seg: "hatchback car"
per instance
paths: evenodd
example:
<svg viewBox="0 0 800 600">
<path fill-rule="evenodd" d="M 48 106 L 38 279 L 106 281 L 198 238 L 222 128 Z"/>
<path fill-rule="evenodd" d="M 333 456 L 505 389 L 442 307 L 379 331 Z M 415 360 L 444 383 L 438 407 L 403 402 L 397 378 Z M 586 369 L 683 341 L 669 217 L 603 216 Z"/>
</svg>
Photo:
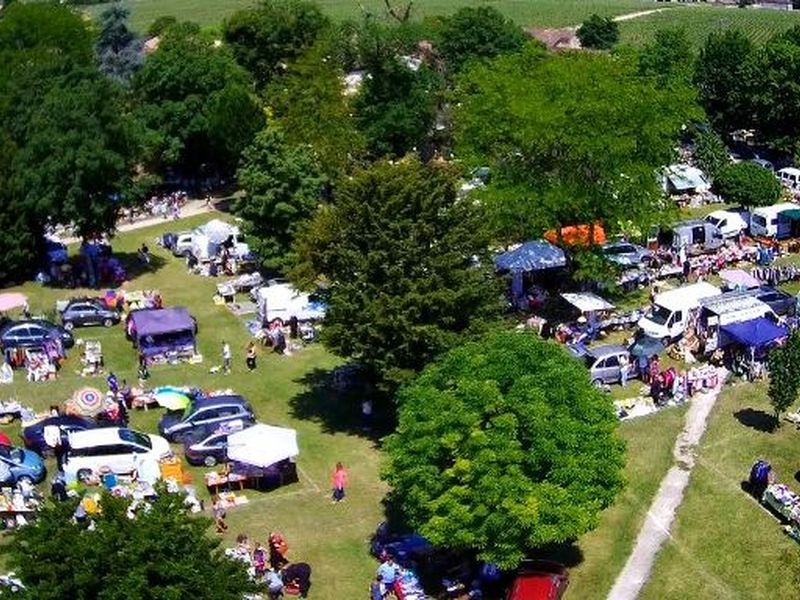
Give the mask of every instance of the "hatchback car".
<svg viewBox="0 0 800 600">
<path fill-rule="evenodd" d="M 234 395 L 201 397 L 194 400 L 185 411 L 181 412 L 172 411 L 165 414 L 161 419 L 158 426 L 160 434 L 172 442 L 182 442 L 192 436 L 220 425 L 237 419 L 247 423 L 255 423 L 255 416 L 250 405 L 242 396 Z"/>
<path fill-rule="evenodd" d="M 43 456 L 52 450 L 52 444 L 48 443 L 46 434 L 47 428 L 53 428 L 57 431 L 59 438 L 74 432 L 95 428 L 97 425 L 94 421 L 79 416 L 71 415 L 60 415 L 46 418 L 23 429 L 22 436 L 25 447 L 38 453 Z"/>
<path fill-rule="evenodd" d="M 34 484 L 43 481 L 46 475 L 46 470 L 44 462 L 41 456 L 30 450 L 26 450 L 16 447 L 0 446 L 0 460 L 8 469 L 10 473 L 9 478 L 2 482 L 13 484 L 24 481 Z"/>
<path fill-rule="evenodd" d="M 68 481 L 85 480 L 105 467 L 118 474 L 131 473 L 145 461 L 158 461 L 168 456 L 171 452 L 168 442 L 163 437 L 141 433 L 127 428 L 109 427 L 74 432 L 68 436 L 68 450 L 64 458 L 63 471 Z"/>
<path fill-rule="evenodd" d="M 66 349 L 74 346 L 74 339 L 71 333 L 64 328 L 44 320 L 36 319 L 30 320 L 8 321 L 0 327 L 0 344 L 5 348 L 34 348 L 41 347 L 47 339 L 59 338 Z"/>
<path fill-rule="evenodd" d="M 523 562 L 519 567 L 505 600 L 559 600 L 564 594 L 569 582 L 568 571 L 563 565 L 550 561 L 532 560 Z"/>
<path fill-rule="evenodd" d="M 121 318 L 119 312 L 109 308 L 101 301 L 97 299 L 76 299 L 70 301 L 61 315 L 63 325 L 66 330 L 71 330 L 77 326 L 82 326 L 101 325 L 105 327 L 110 327 L 120 322 Z"/>
<path fill-rule="evenodd" d="M 597 386 L 613 383 L 620 382 L 622 373 L 622 362 L 627 361 L 628 379 L 632 379 L 639 375 L 635 360 L 631 357 L 628 349 L 620 345 L 604 345 L 591 348 L 584 354 L 584 360 L 589 372 L 590 380 Z"/>
<path fill-rule="evenodd" d="M 601 250 L 607 259 L 621 267 L 628 268 L 638 267 L 649 264 L 654 258 L 652 252 L 638 245 L 627 242 L 611 242 L 602 245 Z"/>
<path fill-rule="evenodd" d="M 251 423 L 236 419 L 220 426 L 209 433 L 209 430 L 202 431 L 187 438 L 184 443 L 184 454 L 189 465 L 198 466 L 204 465 L 210 467 L 227 461 L 227 441 L 230 434 L 248 427 Z"/>
</svg>

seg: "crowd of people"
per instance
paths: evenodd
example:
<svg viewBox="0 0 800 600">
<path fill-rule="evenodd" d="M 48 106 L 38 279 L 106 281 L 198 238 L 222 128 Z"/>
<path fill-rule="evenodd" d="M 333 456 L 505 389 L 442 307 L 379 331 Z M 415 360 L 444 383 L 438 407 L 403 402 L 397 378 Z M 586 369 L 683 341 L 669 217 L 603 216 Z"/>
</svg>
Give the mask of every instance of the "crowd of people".
<svg viewBox="0 0 800 600">
<path fill-rule="evenodd" d="M 290 562 L 287 556 L 289 548 L 286 538 L 279 532 L 271 532 L 268 537 L 268 542 L 266 546 L 259 542 L 252 543 L 246 534 L 239 534 L 236 539 L 236 546 L 226 550 L 226 555 L 235 560 L 239 560 L 246 564 L 250 577 L 266 586 L 270 599 L 274 600 L 288 594 L 306 598 L 311 586 L 311 568 L 308 563 L 300 562 Z"/>
</svg>

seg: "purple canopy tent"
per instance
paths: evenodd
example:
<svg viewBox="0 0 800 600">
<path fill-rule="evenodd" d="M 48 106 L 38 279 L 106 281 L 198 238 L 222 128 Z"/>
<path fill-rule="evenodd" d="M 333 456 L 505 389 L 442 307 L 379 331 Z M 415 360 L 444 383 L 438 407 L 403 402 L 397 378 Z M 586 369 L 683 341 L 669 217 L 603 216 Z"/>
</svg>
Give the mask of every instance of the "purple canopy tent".
<svg viewBox="0 0 800 600">
<path fill-rule="evenodd" d="M 152 359 L 170 354 L 181 356 L 193 355 L 195 351 L 195 340 L 196 324 L 186 308 L 179 307 L 139 310 L 130 315 L 129 331 L 135 344 L 147 359 Z"/>
</svg>

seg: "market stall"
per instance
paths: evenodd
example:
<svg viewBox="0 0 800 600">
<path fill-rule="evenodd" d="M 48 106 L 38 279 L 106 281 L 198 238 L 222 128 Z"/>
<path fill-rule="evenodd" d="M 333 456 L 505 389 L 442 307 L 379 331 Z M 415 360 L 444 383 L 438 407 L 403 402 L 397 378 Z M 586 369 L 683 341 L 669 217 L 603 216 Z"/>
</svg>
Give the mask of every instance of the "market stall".
<svg viewBox="0 0 800 600">
<path fill-rule="evenodd" d="M 543 274 L 553 272 L 566 266 L 567 262 L 566 256 L 563 250 L 543 240 L 532 240 L 522 244 L 515 248 L 495 256 L 494 261 L 497 271 L 509 273 L 511 277 L 511 301 L 514 306 L 523 309 L 535 308 L 537 302 L 532 300 L 526 290 L 533 282 L 534 276 L 543 276 Z"/>
<path fill-rule="evenodd" d="M 128 332 L 134 344 L 148 362 L 166 362 L 195 356 L 195 340 L 196 324 L 186 308 L 180 307 L 142 310 L 131 314 L 128 325 Z"/>
</svg>

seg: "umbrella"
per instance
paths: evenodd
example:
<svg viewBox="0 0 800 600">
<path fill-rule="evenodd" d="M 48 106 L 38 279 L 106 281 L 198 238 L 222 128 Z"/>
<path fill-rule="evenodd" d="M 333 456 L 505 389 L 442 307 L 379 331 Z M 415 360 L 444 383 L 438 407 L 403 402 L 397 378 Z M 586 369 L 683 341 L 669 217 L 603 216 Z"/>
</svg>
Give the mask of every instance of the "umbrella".
<svg viewBox="0 0 800 600">
<path fill-rule="evenodd" d="M 0 295 L 0 311 L 5 311 L 24 306 L 27 301 L 27 297 L 21 293 L 4 293 Z"/>
<path fill-rule="evenodd" d="M 78 390 L 73 394 L 72 403 L 77 412 L 85 416 L 94 416 L 103 411 L 104 407 L 104 395 L 98 389 L 87 387 Z"/>
<path fill-rule="evenodd" d="M 296 431 L 292 429 L 272 426 L 264 424 L 256 424 L 251 427 L 228 435 L 228 441 L 227 452 L 229 460 L 244 463 L 258 467 L 266 468 L 288 458 L 294 457 L 299 454 Z"/>
<path fill-rule="evenodd" d="M 164 390 L 162 391 L 156 391 L 154 394 L 155 399 L 159 405 L 170 410 L 182 410 L 189 406 L 190 402 L 190 398 L 185 394 L 180 392 L 169 390 Z"/>
<path fill-rule="evenodd" d="M 9 436 L 5 433 L 4 432 L 0 432 L 0 446 L 11 446 L 13 445 L 12 441 Z"/>
</svg>

